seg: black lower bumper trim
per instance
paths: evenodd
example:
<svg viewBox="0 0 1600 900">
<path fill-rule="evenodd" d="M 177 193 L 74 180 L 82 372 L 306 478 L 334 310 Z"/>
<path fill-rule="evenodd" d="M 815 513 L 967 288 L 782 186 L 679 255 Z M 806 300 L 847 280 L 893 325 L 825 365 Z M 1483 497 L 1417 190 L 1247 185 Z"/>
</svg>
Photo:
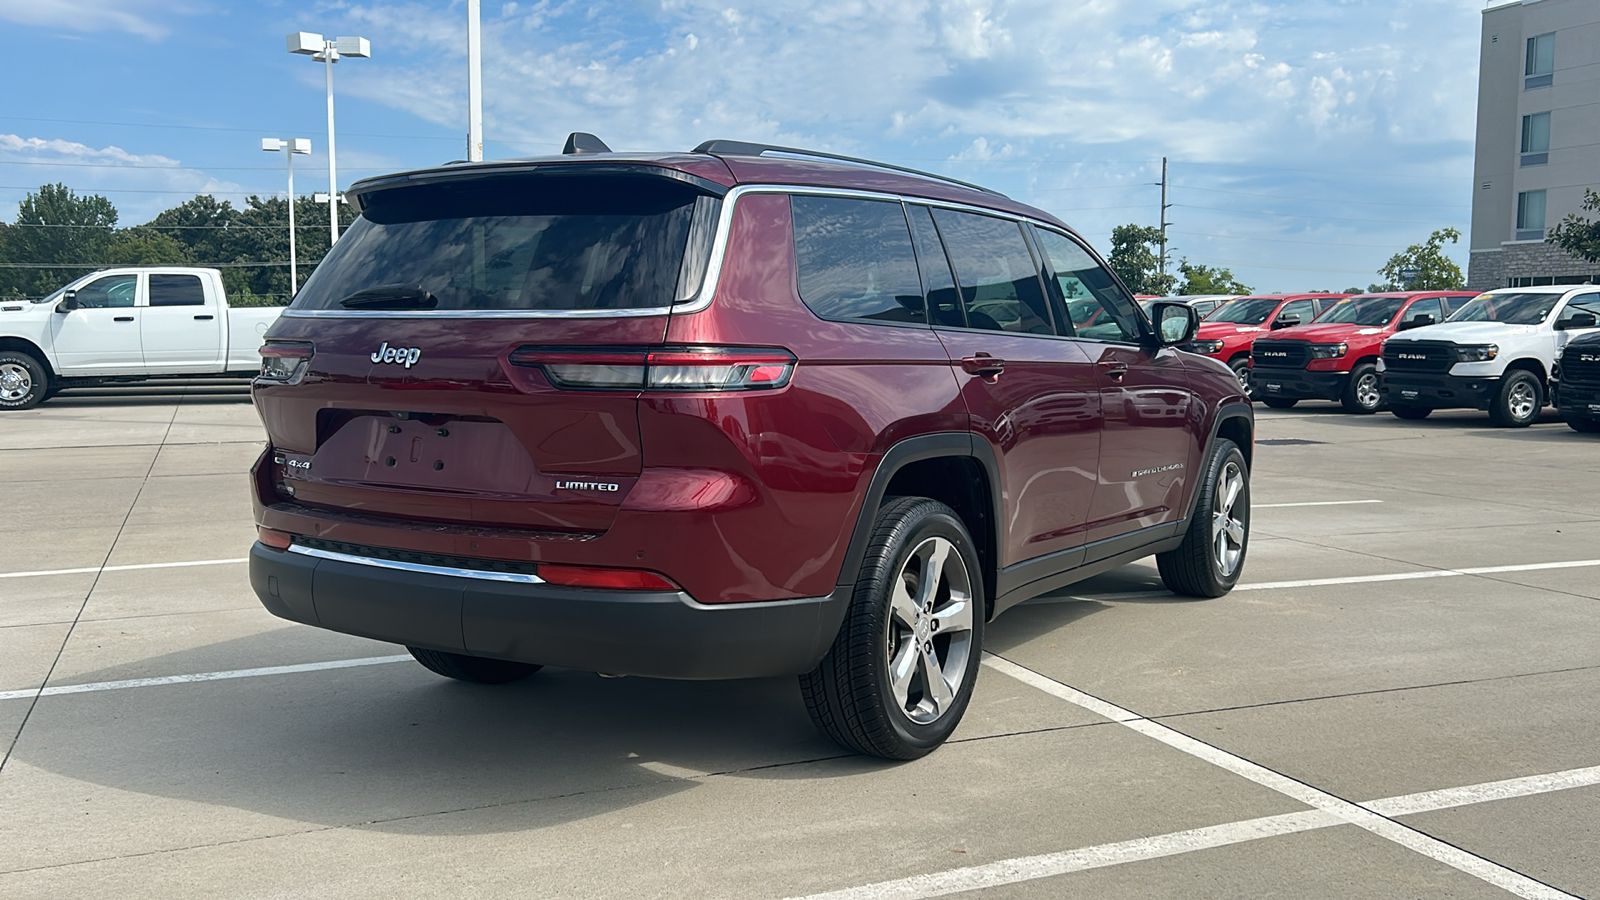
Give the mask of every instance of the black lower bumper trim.
<svg viewBox="0 0 1600 900">
<path fill-rule="evenodd" d="M 850 598 L 845 594 L 794 600 L 718 605 L 697 603 L 681 592 L 619 592 L 495 581 L 395 570 L 280 551 L 255 544 L 250 553 L 251 584 L 266 609 L 281 618 L 364 637 L 451 652 L 608 673 L 683 679 L 727 679 L 799 674 L 813 669 L 832 643 Z"/>
<path fill-rule="evenodd" d="M 1253 367 L 1252 378 L 1255 395 L 1259 398 L 1309 399 L 1338 400 L 1343 394 L 1350 373 L 1342 372 L 1260 367 Z"/>
<path fill-rule="evenodd" d="M 1401 374 L 1385 373 L 1380 379 L 1380 392 L 1387 403 L 1391 405 L 1433 408 L 1468 408 L 1487 409 L 1500 384 L 1500 377 Z"/>
<path fill-rule="evenodd" d="M 1580 385 L 1572 385 L 1564 382 L 1558 384 L 1553 392 L 1552 401 L 1564 418 L 1600 419 L 1600 386 Z"/>
</svg>

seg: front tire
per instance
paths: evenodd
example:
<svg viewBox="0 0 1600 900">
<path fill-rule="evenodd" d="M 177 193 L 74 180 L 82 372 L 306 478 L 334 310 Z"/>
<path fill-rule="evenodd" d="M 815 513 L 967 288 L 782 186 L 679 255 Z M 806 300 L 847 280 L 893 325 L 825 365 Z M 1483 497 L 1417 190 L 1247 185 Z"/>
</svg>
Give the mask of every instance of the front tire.
<svg viewBox="0 0 1600 900">
<path fill-rule="evenodd" d="M 1393 415 L 1401 419 L 1414 421 L 1425 419 L 1432 413 L 1433 409 L 1429 407 L 1402 405 L 1391 405 L 1390 411 Z"/>
<path fill-rule="evenodd" d="M 1270 408 L 1275 409 L 1286 409 L 1293 408 L 1298 402 L 1298 398 L 1284 398 L 1270 397 L 1261 399 L 1263 403 Z"/>
<path fill-rule="evenodd" d="M 1250 515 L 1249 469 L 1241 451 L 1231 440 L 1219 440 L 1209 461 L 1187 532 L 1179 548 L 1156 555 L 1158 570 L 1165 585 L 1176 594 L 1205 598 L 1221 597 L 1232 589 L 1240 577 L 1248 548 Z"/>
<path fill-rule="evenodd" d="M 537 672 L 541 665 L 466 655 L 408 646 L 408 650 L 417 661 L 432 672 L 459 681 L 478 684 L 505 684 L 520 680 Z"/>
<path fill-rule="evenodd" d="M 803 699 L 815 724 L 841 745 L 862 753 L 900 761 L 920 758 L 941 745 L 955 729 L 971 700 L 980 660 L 985 611 L 984 581 L 975 546 L 962 521 L 948 506 L 927 498 L 902 497 L 889 500 L 879 512 L 846 616 L 831 648 L 816 669 L 799 678 Z"/>
<path fill-rule="evenodd" d="M 1232 371 L 1242 391 L 1247 398 L 1253 396 L 1253 373 L 1247 356 L 1240 356 L 1229 362 L 1229 366 Z"/>
<path fill-rule="evenodd" d="M 1543 388 L 1538 378 L 1532 372 L 1518 369 L 1506 373 L 1490 406 L 1490 417 L 1493 424 L 1502 427 L 1526 427 L 1538 420 L 1544 404 Z"/>
<path fill-rule="evenodd" d="M 1340 401 L 1344 410 L 1351 413 L 1371 415 L 1382 407 L 1382 398 L 1379 388 L 1379 377 L 1373 364 L 1365 363 L 1355 367 L 1351 373 Z"/>
<path fill-rule="evenodd" d="M 0 410 L 24 410 L 34 408 L 52 395 L 50 374 L 47 368 L 31 355 L 20 351 L 0 351 Z"/>
</svg>

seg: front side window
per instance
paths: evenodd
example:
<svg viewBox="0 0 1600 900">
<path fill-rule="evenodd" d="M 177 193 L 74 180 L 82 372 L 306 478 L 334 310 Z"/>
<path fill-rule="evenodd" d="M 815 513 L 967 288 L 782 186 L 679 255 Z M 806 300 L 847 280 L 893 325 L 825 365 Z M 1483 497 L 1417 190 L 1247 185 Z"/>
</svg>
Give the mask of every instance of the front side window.
<svg viewBox="0 0 1600 900">
<path fill-rule="evenodd" d="M 137 275 L 127 274 L 102 277 L 76 290 L 77 304 L 82 308 L 125 308 L 134 306 L 137 292 Z"/>
<path fill-rule="evenodd" d="M 1560 298 L 1560 294 L 1542 292 L 1538 293 L 1486 293 L 1475 298 L 1450 317 L 1450 322 L 1500 322 L 1508 324 L 1534 325 L 1542 323 Z"/>
<path fill-rule="evenodd" d="M 1518 194 L 1516 225 L 1516 240 L 1537 240 L 1543 238 L 1546 212 L 1546 190 L 1525 191 Z"/>
<path fill-rule="evenodd" d="M 201 279 L 196 275 L 173 274 L 151 274 L 150 278 L 149 291 L 149 306 L 154 307 L 179 306 L 205 306 L 205 295 Z"/>
<path fill-rule="evenodd" d="M 830 197 L 795 196 L 791 198 L 799 288 L 802 300 L 821 318 L 925 323 L 921 282 L 903 207 L 899 202 Z"/>
<path fill-rule="evenodd" d="M 939 209 L 932 212 L 953 266 L 967 320 L 967 327 L 1027 334 L 1051 334 L 1055 332 L 1031 252 L 1019 222 L 978 214 Z"/>
<path fill-rule="evenodd" d="M 1280 304 L 1278 300 L 1267 298 L 1243 298 L 1223 304 L 1205 318 L 1207 322 L 1219 322 L 1240 325 L 1259 326 L 1266 322 Z"/>
<path fill-rule="evenodd" d="M 1353 297 L 1336 303 L 1317 319 L 1317 324 L 1346 324 L 1373 327 L 1381 327 L 1387 325 L 1399 311 L 1404 302 L 1403 298 L 1379 297 Z"/>
<path fill-rule="evenodd" d="M 1575 315 L 1581 313 L 1588 313 L 1594 315 L 1600 322 L 1600 293 L 1587 293 L 1575 296 L 1566 304 L 1558 318 L 1558 321 L 1568 321 Z"/>
<path fill-rule="evenodd" d="M 1078 244 L 1061 234 L 1040 228 L 1035 231 L 1065 305 L 1066 314 L 1077 336 L 1114 341 L 1136 341 L 1140 333 L 1133 301 L 1124 294 L 1112 275 Z"/>
<path fill-rule="evenodd" d="M 664 308 L 698 291 L 707 256 L 697 242 L 710 241 L 704 222 L 713 221 L 721 202 L 686 184 L 649 176 L 530 173 L 383 189 L 366 195 L 363 213 L 341 237 L 292 302 L 291 309 L 458 311 L 588 311 Z"/>
</svg>

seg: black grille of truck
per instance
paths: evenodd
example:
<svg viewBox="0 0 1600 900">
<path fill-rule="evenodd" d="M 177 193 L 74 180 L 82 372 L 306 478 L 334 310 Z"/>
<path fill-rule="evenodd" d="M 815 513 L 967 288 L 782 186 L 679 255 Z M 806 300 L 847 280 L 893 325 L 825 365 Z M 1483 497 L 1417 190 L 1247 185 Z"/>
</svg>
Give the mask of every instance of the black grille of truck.
<svg viewBox="0 0 1600 900">
<path fill-rule="evenodd" d="M 1560 363 L 1561 382 L 1565 384 L 1600 387 L 1600 343 L 1588 343 L 1578 346 L 1570 346 L 1565 350 Z"/>
<path fill-rule="evenodd" d="M 1407 341 L 1397 341 L 1384 344 L 1383 357 L 1386 368 L 1391 371 L 1406 372 L 1445 373 L 1458 361 L 1452 344 L 1441 342 Z"/>
<path fill-rule="evenodd" d="M 1309 361 L 1309 342 L 1296 340 L 1259 340 L 1253 345 L 1252 352 L 1253 365 L 1258 368 L 1285 368 L 1304 369 Z"/>
</svg>

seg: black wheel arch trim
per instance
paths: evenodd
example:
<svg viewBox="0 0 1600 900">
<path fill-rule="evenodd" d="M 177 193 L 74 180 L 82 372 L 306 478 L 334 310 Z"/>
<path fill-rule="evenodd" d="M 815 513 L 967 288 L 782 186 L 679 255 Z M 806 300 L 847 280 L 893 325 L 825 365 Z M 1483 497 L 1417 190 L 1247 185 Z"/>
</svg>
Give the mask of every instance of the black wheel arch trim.
<svg viewBox="0 0 1600 900">
<path fill-rule="evenodd" d="M 28 339 L 14 336 L 0 336 L 0 352 L 16 352 L 23 353 L 33 358 L 53 381 L 61 376 L 55 370 L 48 356 L 41 347 Z"/>
</svg>

